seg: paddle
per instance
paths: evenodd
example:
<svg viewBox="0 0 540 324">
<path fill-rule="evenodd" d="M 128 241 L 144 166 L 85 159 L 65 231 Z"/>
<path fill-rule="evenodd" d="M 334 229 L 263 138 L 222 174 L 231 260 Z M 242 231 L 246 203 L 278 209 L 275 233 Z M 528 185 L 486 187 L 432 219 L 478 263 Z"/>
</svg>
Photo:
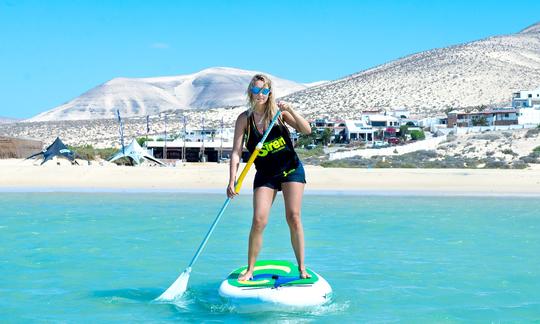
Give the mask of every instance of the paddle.
<svg viewBox="0 0 540 324">
<path fill-rule="evenodd" d="M 225 201 L 209 230 L 192 259 L 188 266 L 168 289 L 155 300 L 158 301 L 172 301 L 181 297 L 186 290 L 192 268 L 192 267 L 202 252 L 221 217 L 232 199 L 228 197 Z M 256 146 L 255 150 L 254 150 L 235 184 L 235 192 L 239 193 L 244 179 L 262 147 L 270 131 L 281 113 L 282 111 L 278 110 L 264 133 L 262 138 Z"/>
</svg>

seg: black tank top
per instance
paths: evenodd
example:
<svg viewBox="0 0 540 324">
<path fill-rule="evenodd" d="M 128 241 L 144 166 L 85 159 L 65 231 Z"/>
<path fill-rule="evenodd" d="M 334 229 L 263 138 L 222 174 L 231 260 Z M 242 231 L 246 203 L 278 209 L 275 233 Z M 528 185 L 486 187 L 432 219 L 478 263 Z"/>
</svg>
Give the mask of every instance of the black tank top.
<svg viewBox="0 0 540 324">
<path fill-rule="evenodd" d="M 300 161 L 293 147 L 288 128 L 286 127 L 280 117 L 270 131 L 254 163 L 257 171 L 267 176 L 274 176 L 298 167 Z M 263 134 L 259 132 L 255 124 L 254 115 L 248 116 L 248 123 L 246 133 L 246 146 L 250 154 L 254 152 L 256 146 L 262 138 Z"/>
</svg>

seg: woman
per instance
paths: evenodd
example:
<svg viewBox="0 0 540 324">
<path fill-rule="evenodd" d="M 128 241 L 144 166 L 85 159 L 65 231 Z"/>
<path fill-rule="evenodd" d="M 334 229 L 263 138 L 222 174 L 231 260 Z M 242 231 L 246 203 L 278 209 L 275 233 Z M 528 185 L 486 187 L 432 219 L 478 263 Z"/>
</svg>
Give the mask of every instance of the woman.
<svg viewBox="0 0 540 324">
<path fill-rule="evenodd" d="M 286 124 L 305 134 L 310 134 L 311 130 L 309 123 L 296 112 L 292 108 L 289 104 L 282 102 L 276 104 L 271 80 L 265 75 L 257 74 L 252 79 L 247 90 L 247 94 L 250 108 L 238 116 L 235 127 L 234 140 L 230 163 L 230 176 L 227 194 L 230 199 L 237 195 L 234 188 L 242 150 L 244 138 L 246 138 L 246 147 L 251 152 L 255 151 L 255 146 L 261 139 L 277 109 L 281 109 L 282 114 L 271 130 L 264 145 L 254 163 L 257 170 L 254 181 L 253 211 L 253 219 L 249 238 L 248 265 L 247 271 L 237 279 L 242 281 L 251 279 L 257 257 L 262 246 L 262 239 L 263 231 L 267 223 L 270 209 L 278 191 L 283 191 L 287 222 L 290 229 L 291 241 L 298 265 L 301 278 L 311 278 L 306 270 L 304 262 L 304 236 L 301 218 L 301 205 L 304 188 L 306 182 L 303 166 L 294 150 Z"/>
</svg>

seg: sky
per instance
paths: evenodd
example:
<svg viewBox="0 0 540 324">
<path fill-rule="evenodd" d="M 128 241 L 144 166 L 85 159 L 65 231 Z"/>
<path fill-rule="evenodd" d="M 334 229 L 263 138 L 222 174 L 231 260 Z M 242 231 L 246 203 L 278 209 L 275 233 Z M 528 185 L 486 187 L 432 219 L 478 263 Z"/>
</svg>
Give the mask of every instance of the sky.
<svg viewBox="0 0 540 324">
<path fill-rule="evenodd" d="M 210 67 L 223 66 L 262 71 L 290 80 L 303 83 L 336 79 L 421 51 L 463 43 L 501 34 L 512 34 L 540 21 L 540 0 L 479 1 L 439 1 L 334 0 L 320 1 L 234 1 L 186 0 L 104 1 L 50 1 L 0 0 L 0 117 L 25 119 L 58 106 L 115 77 L 152 77 L 190 74 Z"/>
</svg>

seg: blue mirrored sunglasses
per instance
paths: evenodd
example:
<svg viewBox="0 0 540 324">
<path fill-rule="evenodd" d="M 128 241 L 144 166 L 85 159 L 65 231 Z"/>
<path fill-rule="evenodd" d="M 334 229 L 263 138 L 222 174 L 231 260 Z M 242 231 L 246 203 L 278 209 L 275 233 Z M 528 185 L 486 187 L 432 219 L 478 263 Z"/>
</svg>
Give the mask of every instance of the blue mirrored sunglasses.
<svg viewBox="0 0 540 324">
<path fill-rule="evenodd" d="M 271 92 L 269 88 L 261 88 L 253 86 L 251 89 L 251 92 L 255 95 L 262 93 L 263 95 L 267 95 Z"/>
</svg>

